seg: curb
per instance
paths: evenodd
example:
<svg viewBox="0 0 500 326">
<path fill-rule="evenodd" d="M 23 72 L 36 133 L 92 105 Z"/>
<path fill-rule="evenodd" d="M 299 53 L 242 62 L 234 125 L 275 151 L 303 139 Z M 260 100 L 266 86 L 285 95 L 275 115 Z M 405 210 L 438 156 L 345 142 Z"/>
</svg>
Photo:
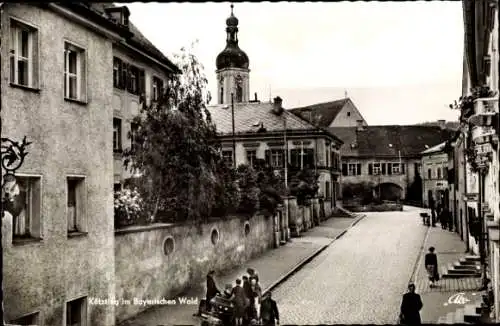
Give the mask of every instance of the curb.
<svg viewBox="0 0 500 326">
<path fill-rule="evenodd" d="M 364 214 L 360 216 L 344 230 L 331 241 L 326 245 L 322 246 L 310 255 L 302 260 L 289 271 L 285 273 L 276 281 L 269 286 L 265 288 L 262 292 L 263 295 L 268 292 L 274 289 L 284 282 L 308 263 L 311 261 L 332 244 L 346 233 L 366 216 Z"/>
</svg>

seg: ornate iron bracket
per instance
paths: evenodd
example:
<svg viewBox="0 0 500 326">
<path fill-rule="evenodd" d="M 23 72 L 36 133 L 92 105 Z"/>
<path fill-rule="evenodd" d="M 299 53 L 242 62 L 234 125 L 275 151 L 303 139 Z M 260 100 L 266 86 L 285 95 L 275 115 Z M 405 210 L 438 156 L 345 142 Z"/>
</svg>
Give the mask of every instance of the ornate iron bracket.
<svg viewBox="0 0 500 326">
<path fill-rule="evenodd" d="M 1 169 L 6 171 L 2 178 L 2 205 L 0 214 L 2 219 L 3 218 L 5 210 L 11 211 L 11 207 L 10 209 L 8 204 L 12 202 L 12 198 L 4 198 L 6 190 L 4 189 L 7 184 L 14 183 L 15 185 L 15 173 L 22 165 L 27 154 L 26 147 L 32 143 L 27 141 L 25 136 L 21 142 L 14 141 L 8 138 L 1 138 Z"/>
<path fill-rule="evenodd" d="M 5 169 L 6 175 L 11 174 L 15 174 L 15 171 L 21 167 L 28 152 L 26 152 L 26 147 L 32 143 L 27 141 L 25 136 L 21 143 L 12 140 L 8 138 L 1 138 L 1 161 L 2 169 Z"/>
</svg>

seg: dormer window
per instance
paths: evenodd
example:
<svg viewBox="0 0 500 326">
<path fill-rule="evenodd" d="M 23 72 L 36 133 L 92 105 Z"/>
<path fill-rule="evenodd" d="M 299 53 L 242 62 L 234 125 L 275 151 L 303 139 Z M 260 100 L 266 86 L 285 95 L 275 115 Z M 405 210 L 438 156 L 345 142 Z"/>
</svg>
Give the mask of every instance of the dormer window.
<svg viewBox="0 0 500 326">
<path fill-rule="evenodd" d="M 116 23 L 120 25 L 127 26 L 129 25 L 129 17 L 130 13 L 127 7 L 123 6 L 124 7 L 116 7 L 106 8 L 105 10 L 111 20 Z"/>
</svg>

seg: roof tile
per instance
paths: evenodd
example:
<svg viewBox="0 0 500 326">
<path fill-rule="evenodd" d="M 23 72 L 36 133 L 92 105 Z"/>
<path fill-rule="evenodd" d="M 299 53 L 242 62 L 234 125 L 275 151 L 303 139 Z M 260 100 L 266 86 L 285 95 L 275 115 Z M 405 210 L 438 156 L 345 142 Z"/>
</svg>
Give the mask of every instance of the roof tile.
<svg viewBox="0 0 500 326">
<path fill-rule="evenodd" d="M 267 132 L 284 130 L 284 121 L 282 117 L 273 113 L 273 103 L 234 103 L 234 109 L 235 131 L 237 133 L 255 132 L 260 128 L 262 123 Z M 232 133 L 232 111 L 230 105 L 211 105 L 208 109 L 219 133 L 224 134 L 228 134 Z M 291 113 L 284 110 L 283 112 L 286 116 L 287 130 L 307 130 L 316 129 L 315 127 Z"/>
<path fill-rule="evenodd" d="M 345 105 L 349 100 L 349 98 L 339 100 L 311 105 L 303 107 L 296 108 L 289 110 L 293 113 L 300 116 L 305 119 L 309 121 L 310 120 L 309 115 L 306 111 L 312 110 L 313 119 L 317 119 L 316 121 L 320 127 L 329 127 L 332 122 Z"/>
<path fill-rule="evenodd" d="M 341 154 L 347 156 L 399 156 L 408 156 L 419 155 L 422 151 L 441 143 L 453 137 L 455 131 L 434 126 L 424 126 L 408 125 L 404 126 L 396 125 L 386 125 L 384 126 L 364 126 L 363 130 L 358 131 L 356 127 L 338 127 L 328 128 L 331 132 L 344 141 L 344 144 L 341 149 Z M 351 144 L 358 145 L 353 148 Z"/>
</svg>

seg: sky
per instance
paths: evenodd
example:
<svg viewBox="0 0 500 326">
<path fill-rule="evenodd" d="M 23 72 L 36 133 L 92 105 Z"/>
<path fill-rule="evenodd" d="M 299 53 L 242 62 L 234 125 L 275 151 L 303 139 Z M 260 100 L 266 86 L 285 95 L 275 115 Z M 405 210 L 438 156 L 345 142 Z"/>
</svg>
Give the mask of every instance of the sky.
<svg viewBox="0 0 500 326">
<path fill-rule="evenodd" d="M 461 2 L 426 1 L 412 2 L 359 2 L 329 3 L 284 2 L 274 3 L 234 3 L 234 14 L 239 20 L 239 46 L 250 58 L 250 94 L 257 93 L 260 100 L 265 101 L 279 95 L 287 109 L 344 98 L 347 93 L 370 125 L 410 124 L 441 119 L 456 120 L 459 113 L 448 108 L 448 104 L 459 98 L 461 93 L 463 58 L 463 18 Z M 130 19 L 150 41 L 168 56 L 198 40 L 193 52 L 204 66 L 211 93 L 216 96 L 215 59 L 225 46 L 225 22 L 230 13 L 230 3 L 126 3 L 131 12 Z"/>
</svg>

